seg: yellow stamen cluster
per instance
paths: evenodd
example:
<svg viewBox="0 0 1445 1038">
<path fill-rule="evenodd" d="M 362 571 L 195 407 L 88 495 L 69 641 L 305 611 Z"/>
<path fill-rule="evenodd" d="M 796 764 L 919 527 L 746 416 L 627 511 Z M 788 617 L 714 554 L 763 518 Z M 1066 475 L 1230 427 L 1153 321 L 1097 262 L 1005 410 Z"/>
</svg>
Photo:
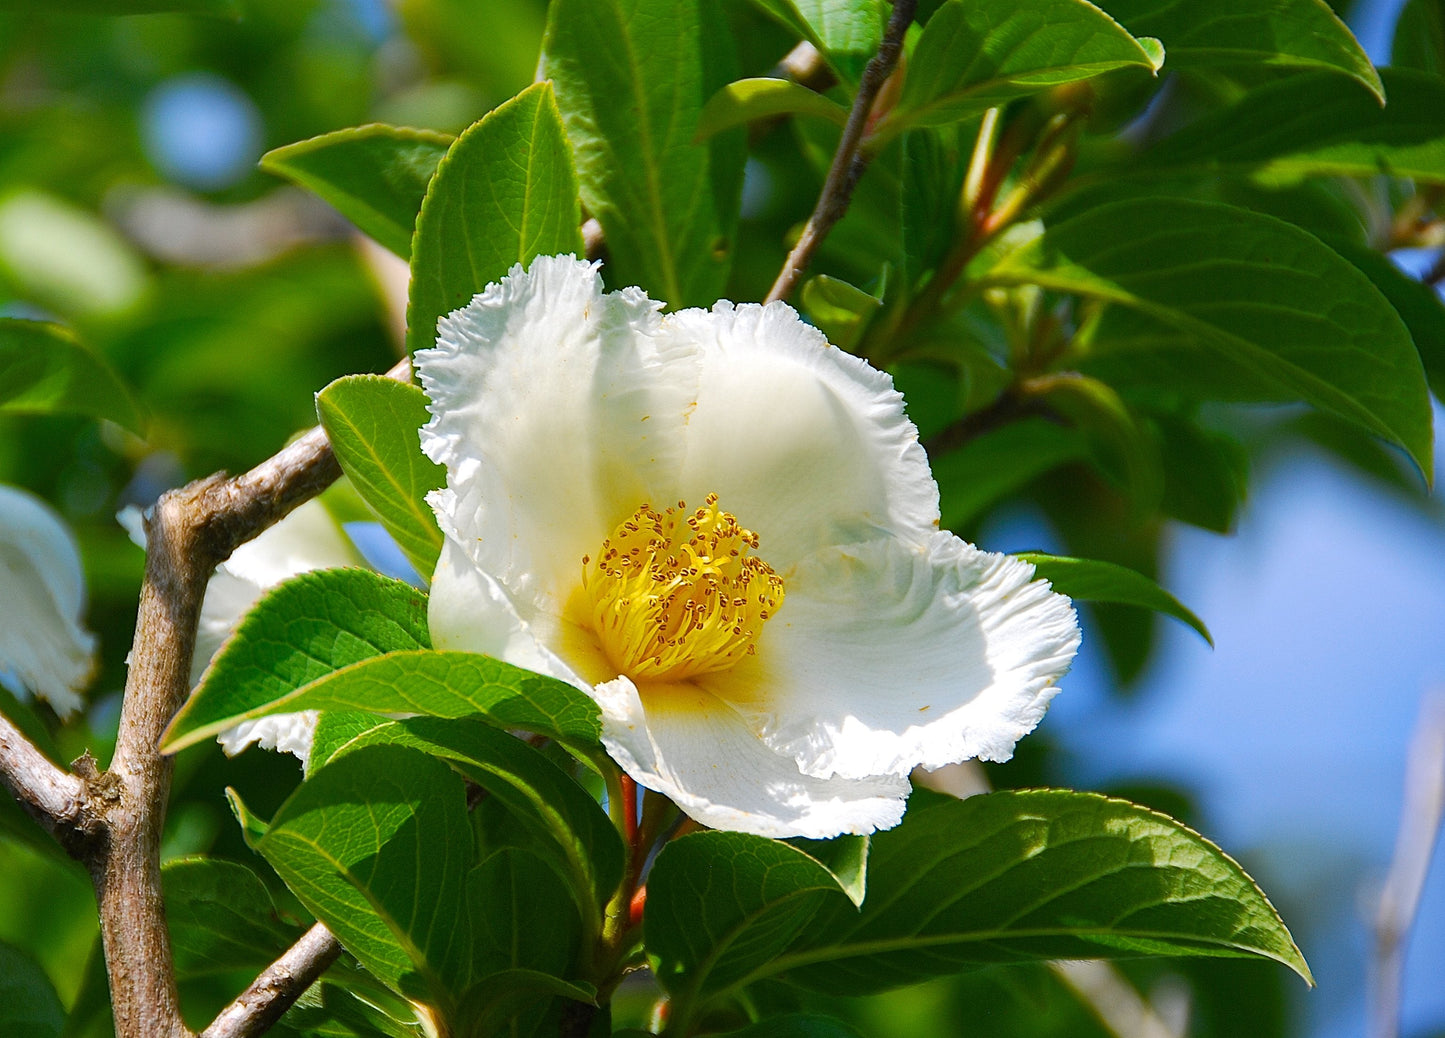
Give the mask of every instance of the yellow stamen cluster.
<svg viewBox="0 0 1445 1038">
<path fill-rule="evenodd" d="M 782 606 L 784 582 L 765 562 L 748 552 L 758 548 L 758 535 L 740 526 L 734 515 L 717 509 L 718 495 L 709 494 L 705 506 L 689 512 L 684 501 L 661 512 L 644 503 L 606 539 L 596 561 L 583 557 L 583 585 L 591 601 L 593 626 L 611 662 L 632 679 L 677 680 L 729 667 L 757 651 L 755 643 L 763 625 Z"/>
</svg>

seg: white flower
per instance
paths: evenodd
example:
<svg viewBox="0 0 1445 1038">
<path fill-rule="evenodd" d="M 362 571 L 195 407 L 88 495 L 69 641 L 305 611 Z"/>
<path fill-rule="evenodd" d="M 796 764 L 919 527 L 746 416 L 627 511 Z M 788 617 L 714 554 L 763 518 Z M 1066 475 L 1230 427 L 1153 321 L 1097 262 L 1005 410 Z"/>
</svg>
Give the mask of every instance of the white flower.
<svg viewBox="0 0 1445 1038">
<path fill-rule="evenodd" d="M 10 675 L 21 687 L 48 701 L 64 717 L 83 706 L 78 692 L 87 685 L 94 671 L 95 636 L 80 622 L 86 601 L 84 577 L 76 542 L 59 515 L 37 497 L 18 488 L 0 485 L 0 601 L 4 601 L 4 619 L 0 623 L 0 674 Z"/>
<path fill-rule="evenodd" d="M 440 323 L 437 345 L 415 355 L 434 417 L 422 431 L 423 449 L 447 469 L 447 486 L 430 498 L 447 539 L 432 584 L 429 618 L 436 647 L 478 651 L 566 680 L 589 692 L 602 708 L 605 748 L 629 775 L 707 825 L 774 836 L 826 837 L 890 827 L 902 817 L 912 767 L 934 768 L 971 757 L 1001 761 L 1038 722 L 1078 644 L 1073 607 L 1016 558 L 985 553 L 938 529 L 938 488 L 890 377 L 830 345 L 786 304 L 717 306 L 666 315 L 637 288 L 603 295 L 597 268 L 568 257 L 542 257 L 525 274 L 520 267 Z"/>
</svg>

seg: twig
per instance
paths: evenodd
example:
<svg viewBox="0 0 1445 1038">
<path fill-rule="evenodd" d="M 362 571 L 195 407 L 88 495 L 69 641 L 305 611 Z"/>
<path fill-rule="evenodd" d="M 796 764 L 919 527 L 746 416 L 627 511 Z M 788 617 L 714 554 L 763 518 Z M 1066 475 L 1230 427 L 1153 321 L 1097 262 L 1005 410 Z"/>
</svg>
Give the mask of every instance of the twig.
<svg viewBox="0 0 1445 1038">
<path fill-rule="evenodd" d="M 103 946 L 110 980 L 117 1038 L 182 1038 L 189 1035 L 180 1015 L 160 883 L 159 848 L 173 766 L 158 750 L 161 732 L 189 693 L 189 673 L 201 603 L 210 574 L 238 547 L 326 488 L 341 472 L 323 431 L 316 427 L 266 461 L 233 480 L 217 474 L 163 495 L 147 522 L 147 564 L 116 749 L 107 780 L 112 798 L 105 811 L 106 840 L 103 852 L 88 861 L 97 893 Z M 409 364 L 402 360 L 388 375 L 408 378 Z"/>
<path fill-rule="evenodd" d="M 201 1033 L 200 1038 L 251 1038 L 268 1030 L 296 1000 L 341 955 L 341 945 L 323 924 L 317 922 L 289 949 L 270 966 Z"/>
<path fill-rule="evenodd" d="M 1021 418 L 1032 416 L 1049 417 L 1051 413 L 1046 406 L 1013 388 L 1003 393 L 987 406 L 965 415 L 931 436 L 922 445 L 932 459 L 961 447 L 985 434 Z"/>
<path fill-rule="evenodd" d="M 1408 755 L 1404 800 L 1394 857 L 1380 900 L 1375 923 L 1375 957 L 1372 988 L 1372 1038 L 1394 1038 L 1398 1034 L 1406 941 L 1415 919 L 1445 809 L 1445 692 L 1438 692 L 1426 697 Z"/>
<path fill-rule="evenodd" d="M 84 851 L 93 840 L 95 822 L 84 781 L 50 762 L 10 720 L 0 714 L 0 782 L 24 809 L 73 855 Z"/>
<path fill-rule="evenodd" d="M 854 103 L 816 205 L 798 241 L 789 254 L 765 301 L 770 302 L 785 298 L 790 294 L 822 242 L 846 212 L 854 189 L 868 165 L 869 157 L 860 147 L 873 105 L 881 89 L 896 67 L 907 28 L 913 20 L 917 0 L 895 0 L 892 13 L 878 51 L 865 67 Z"/>
</svg>

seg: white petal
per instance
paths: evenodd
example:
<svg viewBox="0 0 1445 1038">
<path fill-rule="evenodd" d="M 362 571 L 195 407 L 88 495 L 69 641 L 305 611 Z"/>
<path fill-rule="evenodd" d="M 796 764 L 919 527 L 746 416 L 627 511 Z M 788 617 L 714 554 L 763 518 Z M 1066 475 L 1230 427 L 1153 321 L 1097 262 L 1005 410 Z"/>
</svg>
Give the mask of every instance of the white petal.
<svg viewBox="0 0 1445 1038">
<path fill-rule="evenodd" d="M 915 764 L 931 769 L 966 759 L 1008 760 L 1018 739 L 1036 727 L 1077 649 L 1080 630 L 1070 601 L 1033 577 L 1033 567 L 1017 558 L 982 551 L 947 533 L 937 533 L 924 551 L 883 540 L 825 551 L 800 567 L 780 611 L 761 634 L 756 658 L 707 682 L 716 693 L 734 703 L 773 749 L 794 759 L 805 773 L 822 777 L 906 774 Z"/>
<path fill-rule="evenodd" d="M 301 505 L 280 522 L 237 549 L 209 580 L 203 601 L 191 671 L 191 684 L 197 684 L 210 661 L 244 616 L 271 586 L 310 570 L 357 564 L 357 555 L 322 503 L 314 501 Z M 227 755 L 236 755 L 251 744 L 296 755 L 304 765 L 308 757 L 315 725 L 315 712 L 277 715 L 245 722 L 217 736 Z"/>
<path fill-rule="evenodd" d="M 523 668 L 558 678 L 590 692 L 590 685 L 539 641 L 529 624 L 520 617 L 503 588 L 489 575 L 477 568 L 457 541 L 448 535 L 433 578 L 428 605 L 428 623 L 434 649 L 485 654 Z"/>
<path fill-rule="evenodd" d="M 778 838 L 796 836 L 824 839 L 844 833 L 866 833 L 894 826 L 901 820 L 910 786 L 906 778 L 888 776 L 858 779 L 816 779 L 801 774 L 792 761 L 765 748 L 733 709 L 694 685 L 650 686 L 641 693 L 627 677 L 600 685 L 594 693 L 603 710 L 604 747 L 638 784 L 669 796 L 686 814 L 708 826 Z"/>
<path fill-rule="evenodd" d="M 244 722 L 220 734 L 218 740 L 227 756 L 235 756 L 254 743 L 264 749 L 293 753 L 305 767 L 308 762 L 318 716 L 316 711 L 304 711 L 296 713 L 275 715 Z"/>
<path fill-rule="evenodd" d="M 9 672 L 25 688 L 49 702 L 63 716 L 83 705 L 77 692 L 89 682 L 94 668 L 95 636 L 80 623 L 85 603 L 85 586 L 79 553 L 72 535 L 58 514 L 36 496 L 14 487 L 0 486 L 0 601 L 4 602 L 4 620 L 0 624 L 0 672 Z"/>
<path fill-rule="evenodd" d="M 538 257 L 525 274 L 519 265 L 462 309 L 439 321 L 437 347 L 416 352 L 416 362 L 434 417 L 420 433 L 424 451 L 448 470 L 448 492 L 432 499 L 444 532 L 455 536 L 478 568 L 494 576 L 508 591 L 525 620 L 535 607 L 559 615 L 580 576 L 582 555 L 596 553 L 603 539 L 641 504 L 673 485 L 683 446 L 678 433 L 696 394 L 695 346 L 674 343 L 661 352 L 653 336 L 659 321 L 656 305 L 636 288 L 604 295 L 596 267 L 569 257 Z"/>
<path fill-rule="evenodd" d="M 779 572 L 817 548 L 872 539 L 885 532 L 920 545 L 936 531 L 939 514 L 938 494 L 915 428 L 889 375 L 834 347 L 784 303 L 736 305 L 722 301 L 710 311 L 688 310 L 664 317 L 663 336 L 700 346 L 703 362 L 696 408 L 688 419 L 686 460 L 679 495 L 691 503 L 717 491 L 722 506 L 761 537 L 760 556 Z"/>
</svg>

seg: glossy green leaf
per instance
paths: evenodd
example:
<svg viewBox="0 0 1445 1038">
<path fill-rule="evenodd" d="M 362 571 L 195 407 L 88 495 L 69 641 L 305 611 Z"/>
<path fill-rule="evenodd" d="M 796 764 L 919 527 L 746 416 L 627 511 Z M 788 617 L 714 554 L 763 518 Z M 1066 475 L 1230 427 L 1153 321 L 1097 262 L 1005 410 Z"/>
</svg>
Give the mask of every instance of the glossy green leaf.
<svg viewBox="0 0 1445 1038">
<path fill-rule="evenodd" d="M 560 868 L 570 883 L 589 938 L 595 937 L 606 905 L 622 880 L 625 853 L 619 835 L 596 801 L 571 777 L 539 751 L 513 735 L 472 718 L 450 719 L 422 717 L 385 722 L 361 731 L 331 751 L 331 758 L 373 744 L 407 745 L 450 762 L 507 808 L 517 823 L 539 835 L 556 853 Z M 538 963 L 513 962 L 509 965 L 547 969 Z"/>
<path fill-rule="evenodd" d="M 672 841 L 660 853 L 650 874 L 644 923 L 645 941 L 658 980 L 673 993 L 674 1013 L 696 1011 L 708 996 L 761 968 L 789 945 L 830 898 L 849 912 L 857 912 L 828 869 L 808 855 L 788 844 L 745 833 L 706 831 Z"/>
<path fill-rule="evenodd" d="M 877 0 L 753 0 L 758 7 L 815 47 L 839 76 L 849 83 L 857 83 L 867 62 L 877 51 L 882 38 L 885 15 Z"/>
<path fill-rule="evenodd" d="M 294 943 L 301 933 L 300 927 L 282 921 L 269 892 L 256 874 L 245 865 L 216 858 L 187 858 L 167 863 L 162 870 L 162 884 L 177 973 L 181 977 L 264 968 Z"/>
<path fill-rule="evenodd" d="M 577 178 L 551 85 L 539 82 L 498 107 L 462 134 L 448 151 L 427 188 L 412 243 L 410 293 L 408 311 L 408 348 L 413 351 L 434 344 L 437 319 L 463 306 L 490 283 L 497 281 L 515 264 L 527 265 L 536 255 L 582 254 Z"/>
<path fill-rule="evenodd" d="M 1104 561 L 1034 553 L 1021 553 L 1018 557 L 1034 565 L 1036 577 L 1049 580 L 1055 590 L 1079 601 L 1104 602 L 1137 606 L 1169 615 L 1190 626 L 1213 647 L 1212 637 L 1204 623 L 1175 597 L 1148 577 L 1124 566 Z"/>
<path fill-rule="evenodd" d="M 377 745 L 339 758 L 312 774 L 278 811 L 256 847 L 299 899 L 373 975 L 401 994 L 430 1003 L 448 1016 L 470 973 L 471 936 L 464 887 L 473 854 L 462 780 L 441 762 L 409 748 Z"/>
<path fill-rule="evenodd" d="M 671 306 L 709 305 L 722 294 L 731 262 L 744 154 L 741 131 L 721 133 L 704 144 L 693 144 L 704 102 L 733 78 L 730 38 L 716 5 L 698 0 L 553 0 L 544 45 L 542 73 L 553 80 L 568 135 L 575 150 L 583 202 L 605 231 L 610 260 L 606 275 L 614 286 L 637 285 Z"/>
<path fill-rule="evenodd" d="M 959 529 L 976 520 L 990 507 L 1038 476 L 1062 464 L 1088 456 L 1087 440 L 1078 432 L 1042 418 L 1028 418 L 991 431 L 973 439 L 960 448 L 931 456 L 931 468 L 939 484 L 942 525 L 948 529 Z"/>
<path fill-rule="evenodd" d="M 273 714 L 312 710 L 368 711 L 379 714 L 415 714 L 455 718 L 475 714 L 500 727 L 526 730 L 585 748 L 600 738 L 600 722 L 596 703 L 573 686 L 476 653 L 420 651 L 395 651 L 328 672 L 273 699 L 233 713 L 223 713 L 259 700 L 262 696 L 215 698 L 195 710 L 196 694 L 169 727 L 163 749 L 173 753 L 246 720 Z M 270 695 L 282 682 L 275 682 L 265 694 Z"/>
<path fill-rule="evenodd" d="M 1124 67 L 1156 68 L 1155 56 L 1104 12 L 1085 0 L 1038 0 L 1024 5 L 1012 0 L 949 0 L 930 18 L 912 54 L 899 105 L 888 121 L 894 132 L 903 127 L 949 123 L 1015 98 Z"/>
<path fill-rule="evenodd" d="M 842 898 L 825 902 L 799 941 L 752 975 L 785 974 L 791 981 L 829 994 L 852 995 L 885 990 L 980 964 L 1043 959 L 1107 958 L 1146 955 L 1256 956 L 1279 961 L 1310 981 L 1309 969 L 1277 913 L 1253 881 L 1216 846 L 1174 820 L 1134 804 L 1093 794 L 1056 789 L 990 793 L 961 800 L 916 790 L 903 824 L 872 837 L 868 898 L 860 912 Z"/>
<path fill-rule="evenodd" d="M 1344 240 L 1330 239 L 1327 243 L 1368 277 L 1395 308 L 1408 329 L 1418 351 L 1428 380 L 1436 396 L 1445 401 L 1445 302 L 1437 291 L 1405 273 L 1385 256 L 1368 247 Z"/>
<path fill-rule="evenodd" d="M 261 157 L 260 167 L 314 192 L 388 250 L 404 259 L 410 258 L 413 234 L 428 184 L 453 140 L 451 136 L 427 130 L 373 124 L 333 132 L 272 150 Z"/>
<path fill-rule="evenodd" d="M 696 140 L 702 141 L 722 131 L 758 120 L 785 115 L 805 115 L 829 120 L 840 126 L 845 125 L 849 114 L 848 109 L 827 97 L 793 81 L 768 78 L 750 78 L 730 83 L 711 97 L 700 112 Z"/>
<path fill-rule="evenodd" d="M 230 727 L 226 719 L 259 716 L 258 710 L 294 695 L 296 691 L 339 669 L 383 653 L 429 648 L 425 594 L 403 582 L 360 569 L 319 570 L 293 578 L 268 592 L 245 618 L 208 667 L 198 687 L 168 727 L 163 748 L 170 753 Z"/>
<path fill-rule="evenodd" d="M 1438 76 L 1445 76 L 1445 5 L 1438 0 L 1409 0 L 1399 12 L 1392 43 L 1390 65 L 1397 69 L 1408 68 Z"/>
<path fill-rule="evenodd" d="M 1324 0 L 1215 0 L 1187 2 L 1176 0 L 1110 0 L 1107 6 L 1113 16 L 1136 35 L 1157 37 L 1167 50 L 1170 70 L 1198 67 L 1262 65 L 1325 71 L 1354 78 L 1383 101 L 1386 95 L 1373 65 L 1345 24 Z"/>
<path fill-rule="evenodd" d="M 445 470 L 421 453 L 417 430 L 430 419 L 425 394 L 416 386 L 377 375 L 354 375 L 335 380 L 317 395 L 317 412 L 342 468 L 363 500 L 371 507 L 419 575 L 428 578 L 435 567 L 443 537 L 424 495 L 429 491 L 445 484 Z"/>
<path fill-rule="evenodd" d="M 997 284 L 1034 284 L 1115 304 L 1106 317 L 1115 319 L 1114 332 L 1123 343 L 1136 331 L 1142 333 L 1140 352 L 1168 348 L 1165 332 L 1181 345 L 1202 348 L 1305 401 L 1356 424 L 1406 449 L 1422 473 L 1430 473 L 1433 438 L 1429 398 L 1419 357 L 1399 316 L 1368 278 L 1313 236 L 1274 218 L 1217 204 L 1162 197 L 1103 205 L 1060 223 L 1002 260 L 985 278 Z"/>
<path fill-rule="evenodd" d="M 0 941 L 0 1033 L 35 1038 L 59 1038 L 65 1024 L 65 1012 L 51 982 L 40 965 L 16 947 Z"/>
<path fill-rule="evenodd" d="M 1215 175 L 1222 172 L 1245 171 L 1266 183 L 1287 184 L 1312 176 L 1370 177 L 1385 174 L 1439 184 L 1445 180 L 1445 80 L 1413 72 L 1384 69 L 1380 73 L 1390 98 L 1384 108 L 1350 82 L 1323 73 L 1290 77 L 1262 85 L 1230 106 L 1209 115 L 1164 140 L 1144 155 L 1139 171 L 1193 171 Z"/>
<path fill-rule="evenodd" d="M 76 413 L 113 421 L 137 433 L 142 429 L 140 410 L 129 391 L 105 360 L 81 344 L 67 330 L 55 324 L 10 318 L 0 318 L 0 412 L 37 413 Z"/>
</svg>

